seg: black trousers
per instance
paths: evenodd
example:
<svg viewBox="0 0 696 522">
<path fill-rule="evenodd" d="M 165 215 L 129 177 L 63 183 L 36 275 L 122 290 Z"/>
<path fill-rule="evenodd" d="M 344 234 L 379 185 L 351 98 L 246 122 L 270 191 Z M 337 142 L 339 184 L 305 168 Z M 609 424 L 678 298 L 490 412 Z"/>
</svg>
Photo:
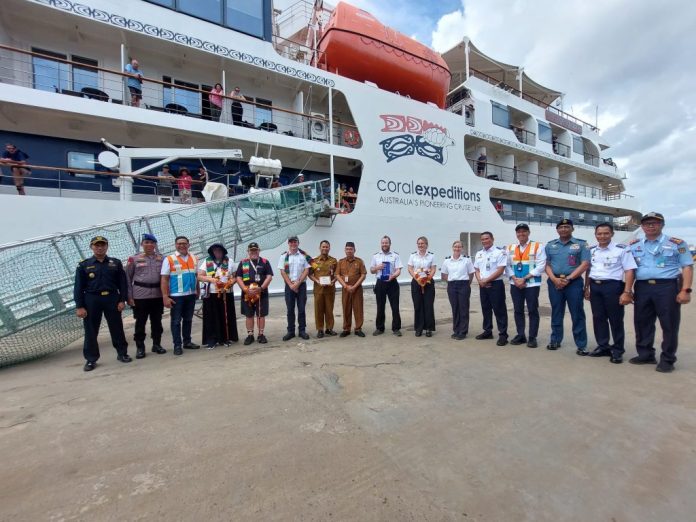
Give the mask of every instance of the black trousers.
<svg viewBox="0 0 696 522">
<path fill-rule="evenodd" d="M 231 109 L 233 125 L 241 125 L 242 121 L 243 113 L 243 109 L 242 104 L 236 101 L 233 101 Z"/>
<path fill-rule="evenodd" d="M 611 351 L 614 356 L 621 356 L 624 352 L 624 342 L 625 338 L 624 323 L 624 307 L 619 304 L 619 300 L 624 288 L 624 282 L 617 280 L 603 280 L 599 284 L 590 279 L 590 301 L 592 313 L 593 328 L 595 339 L 599 348 L 607 351 Z M 610 330 L 614 343 L 610 346 Z"/>
<path fill-rule="evenodd" d="M 395 279 L 388 282 L 380 280 L 377 280 L 374 290 L 376 297 L 377 306 L 376 329 L 383 331 L 385 330 L 385 321 L 386 317 L 385 310 L 387 298 L 389 300 L 392 316 L 392 331 L 396 331 L 401 329 L 401 319 L 399 309 L 399 300 L 400 290 L 398 281 Z"/>
<path fill-rule="evenodd" d="M 162 298 L 151 298 L 147 299 L 135 299 L 135 306 L 133 309 L 133 313 L 135 320 L 135 327 L 134 340 L 138 348 L 144 348 L 144 343 L 146 336 L 146 324 L 148 319 L 150 320 L 151 338 L 154 345 L 160 345 L 163 331 L 162 320 L 164 307 Z"/>
<path fill-rule="evenodd" d="M 482 309 L 483 321 L 483 329 L 485 334 L 492 333 L 493 328 L 492 317 L 495 313 L 499 336 L 507 338 L 507 310 L 505 300 L 505 284 L 503 280 L 497 280 L 492 282 L 489 288 L 480 287 L 480 297 Z"/>
<path fill-rule="evenodd" d="M 97 339 L 103 315 L 106 320 L 113 345 L 119 355 L 126 355 L 128 345 L 124 332 L 121 313 L 117 308 L 120 298 L 117 293 L 113 292 L 105 296 L 97 294 L 85 294 L 85 307 L 87 311 L 87 316 L 83 321 L 85 335 L 83 349 L 84 358 L 90 362 L 96 362 L 100 357 L 99 345 Z"/>
<path fill-rule="evenodd" d="M 307 298 L 307 285 L 303 282 L 299 287 L 297 292 L 291 291 L 287 284 L 285 286 L 285 299 L 287 311 L 287 331 L 291 333 L 295 333 L 295 322 L 296 320 L 295 309 L 297 306 L 297 320 L 299 332 L 306 332 L 306 315 L 305 311 Z"/>
<path fill-rule="evenodd" d="M 449 281 L 447 284 L 447 291 L 450 304 L 452 309 L 453 319 L 453 333 L 456 335 L 467 335 L 469 326 L 469 318 L 470 296 L 471 292 L 470 281 L 466 280 L 460 281 Z"/>
<path fill-rule="evenodd" d="M 537 338 L 540 320 L 539 309 L 539 301 L 540 287 L 526 287 L 521 289 L 512 284 L 510 287 L 510 293 L 513 304 L 514 312 L 514 318 L 517 335 L 521 336 L 525 336 L 526 323 L 525 312 L 525 302 L 529 318 L 529 338 Z"/>
<path fill-rule="evenodd" d="M 650 284 L 646 281 L 636 281 L 634 288 L 634 327 L 636 335 L 636 347 L 639 357 L 647 359 L 655 356 L 654 342 L 656 329 L 655 320 L 659 320 L 663 335 L 661 360 L 666 362 L 673 363 L 677 360 L 676 355 L 678 344 L 678 333 L 680 322 L 680 306 L 676 301 L 676 297 L 679 291 L 678 279 L 661 284 Z"/>
<path fill-rule="evenodd" d="M 422 288 L 415 280 L 411 280 L 411 294 L 414 307 L 414 327 L 417 332 L 425 330 L 435 331 L 434 301 L 435 299 L 435 284 L 431 281 Z"/>
</svg>

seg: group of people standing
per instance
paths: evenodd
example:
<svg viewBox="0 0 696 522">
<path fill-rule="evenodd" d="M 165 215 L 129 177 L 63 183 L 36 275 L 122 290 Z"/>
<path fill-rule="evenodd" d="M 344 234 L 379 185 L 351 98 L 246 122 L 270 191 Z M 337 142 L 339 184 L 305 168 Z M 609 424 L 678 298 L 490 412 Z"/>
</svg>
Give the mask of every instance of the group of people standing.
<svg viewBox="0 0 696 522">
<path fill-rule="evenodd" d="M 625 349 L 624 306 L 633 303 L 637 356 L 628 361 L 634 364 L 656 364 L 658 372 L 672 372 L 676 358 L 681 305 L 690 302 L 694 263 L 684 241 L 663 235 L 664 216 L 652 211 L 641 222 L 645 237 L 624 245 L 613 242 L 613 226 L 606 222 L 595 226 L 596 245 L 589 247 L 586 241 L 573 237 L 573 221 L 564 218 L 557 225 L 558 238 L 546 244 L 530 240 L 530 227 L 522 222 L 515 227 L 517 241 L 504 247 L 496 246 L 492 232 L 481 233 L 481 249 L 471 258 L 463 254 L 463 244 L 456 240 L 440 269 L 452 310 L 452 339 L 461 340 L 468 336 L 471 284 L 474 279 L 478 282 L 483 321 L 477 340 L 493 339 L 495 317 L 498 346 L 526 344 L 528 348 L 538 348 L 539 304 L 542 276 L 546 274 L 552 311 L 549 350 L 559 350 L 564 336 L 563 322 L 566 306 L 570 312 L 577 355 L 607 356 L 612 363 L 622 363 Z M 176 237 L 174 254 L 164 256 L 157 252 L 157 239 L 149 234 L 142 235 L 142 251 L 128 258 L 125 270 L 118 259 L 107 257 L 108 241 L 99 235 L 90 242 L 94 256 L 78 264 L 75 280 L 77 315 L 84 320 L 85 371 L 93 370 L 99 357 L 97 335 L 102 316 L 106 318 L 119 362 L 130 362 L 120 314 L 127 302 L 134 309 L 136 358 L 145 358 L 146 322 L 150 321 L 153 353 L 167 353 L 161 345 L 163 307 L 171 308 L 170 321 L 175 356 L 187 349 L 201 348 L 190 338 L 196 299 L 203 298 L 203 342 L 209 349 L 239 341 L 233 288 L 236 283 L 242 292 L 240 312 L 245 316 L 246 336 L 243 344 L 266 343 L 265 319 L 269 312 L 268 288 L 275 274 L 270 261 L 260 256 L 259 244 L 249 243 L 246 258 L 235 264 L 222 244 L 212 244 L 201 261 L 190 251 L 187 237 Z M 284 282 L 287 326 L 284 342 L 297 336 L 309 340 L 306 317 L 307 279 L 312 280 L 317 338 L 339 335 L 364 337 L 363 284 L 368 272 L 352 241 L 345 244 L 345 257 L 339 260 L 330 255 L 330 242 L 322 241 L 316 258 L 299 248 L 299 237 L 292 236 L 276 267 Z M 437 266 L 426 237 L 421 236 L 407 262 L 414 313 L 414 335 L 432 337 L 436 329 L 434 307 Z M 398 279 L 404 267 L 399 254 L 391 249 L 391 239 L 386 235 L 380 239 L 380 251 L 373 255 L 368 269 L 376 278 L 374 288 L 377 308 L 374 336 L 384 334 L 386 327 L 386 303 L 391 304 L 391 333 L 402 337 Z M 589 352 L 583 299 L 590 300 L 596 348 Z M 341 333 L 335 332 L 334 309 L 336 282 L 342 289 L 343 324 Z M 506 281 L 513 304 L 516 335 L 509 339 L 506 300 Z M 656 319 L 663 329 L 662 353 L 658 364 L 654 344 Z"/>
</svg>

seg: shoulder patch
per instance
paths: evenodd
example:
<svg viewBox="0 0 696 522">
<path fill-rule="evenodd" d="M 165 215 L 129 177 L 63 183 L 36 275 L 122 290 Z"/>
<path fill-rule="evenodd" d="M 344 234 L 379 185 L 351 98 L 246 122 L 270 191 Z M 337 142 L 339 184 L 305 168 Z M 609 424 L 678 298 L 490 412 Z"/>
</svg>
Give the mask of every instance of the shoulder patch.
<svg viewBox="0 0 696 522">
<path fill-rule="evenodd" d="M 684 241 L 681 239 L 673 237 L 670 237 L 669 240 L 670 241 L 678 245 L 682 244 Z"/>
</svg>

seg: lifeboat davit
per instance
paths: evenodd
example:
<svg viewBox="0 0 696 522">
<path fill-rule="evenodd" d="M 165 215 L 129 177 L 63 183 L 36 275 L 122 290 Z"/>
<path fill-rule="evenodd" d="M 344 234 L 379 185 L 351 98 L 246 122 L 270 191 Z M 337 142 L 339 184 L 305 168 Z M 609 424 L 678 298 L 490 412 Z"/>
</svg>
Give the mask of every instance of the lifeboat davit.
<svg viewBox="0 0 696 522">
<path fill-rule="evenodd" d="M 409 96 L 414 99 L 424 102 L 432 102 L 444 109 L 451 76 L 447 64 L 440 55 L 426 46 L 399 32 L 385 26 L 368 12 L 339 1 L 324 29 L 318 46 L 320 64 L 329 71 L 359 81 L 369 81 L 375 83 L 379 88 Z"/>
</svg>

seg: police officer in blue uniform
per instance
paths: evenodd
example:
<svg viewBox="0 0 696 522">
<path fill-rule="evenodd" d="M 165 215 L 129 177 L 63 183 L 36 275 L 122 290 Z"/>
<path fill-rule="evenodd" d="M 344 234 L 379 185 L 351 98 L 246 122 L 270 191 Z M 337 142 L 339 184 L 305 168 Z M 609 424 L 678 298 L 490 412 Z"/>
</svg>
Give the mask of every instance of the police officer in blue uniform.
<svg viewBox="0 0 696 522">
<path fill-rule="evenodd" d="M 551 241 L 545 247 L 547 261 L 545 269 L 548 279 L 549 296 L 552 309 L 551 337 L 546 349 L 553 350 L 560 348 L 563 337 L 563 324 L 566 302 L 572 319 L 572 331 L 578 355 L 588 355 L 587 346 L 586 318 L 584 311 L 582 274 L 590 267 L 590 252 L 586 241 L 572 237 L 573 223 L 570 219 L 562 219 L 556 227 L 559 238 Z"/>
<path fill-rule="evenodd" d="M 84 371 L 93 371 L 100 356 L 97 339 L 103 314 L 106 319 L 113 345 L 117 352 L 117 360 L 127 364 L 132 360 L 127 353 L 128 344 L 124 332 L 121 313 L 125 307 L 128 294 L 126 273 L 120 260 L 107 256 L 108 242 L 104 236 L 95 236 L 89 243 L 94 255 L 78 264 L 76 271 L 74 287 L 74 298 L 76 306 L 76 315 L 83 320 L 85 334 L 83 353 L 86 360 Z"/>
<path fill-rule="evenodd" d="M 634 323 L 636 339 L 637 356 L 628 361 L 634 364 L 656 364 L 654 341 L 656 328 L 654 320 L 659 319 L 663 334 L 662 351 L 656 370 L 665 373 L 672 372 L 676 361 L 681 305 L 689 303 L 691 299 L 691 286 L 693 278 L 693 261 L 686 243 L 680 239 L 666 236 L 662 232 L 665 222 L 663 214 L 651 212 L 642 216 L 641 225 L 645 238 L 631 242 L 630 248 L 637 265 L 636 280 L 634 287 Z"/>
</svg>

